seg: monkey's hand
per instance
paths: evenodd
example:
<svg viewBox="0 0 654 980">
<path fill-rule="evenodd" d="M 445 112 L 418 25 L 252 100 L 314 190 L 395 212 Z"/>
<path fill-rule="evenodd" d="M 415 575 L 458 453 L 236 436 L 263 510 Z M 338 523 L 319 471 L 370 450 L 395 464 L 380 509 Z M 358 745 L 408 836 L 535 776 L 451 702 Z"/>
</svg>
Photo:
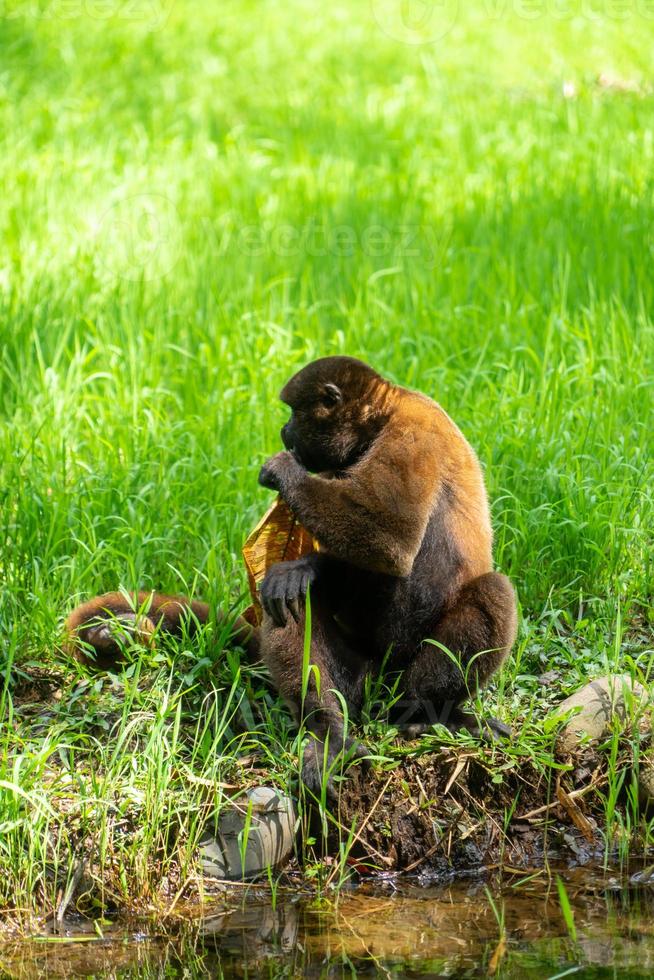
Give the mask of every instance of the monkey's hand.
<svg viewBox="0 0 654 980">
<path fill-rule="evenodd" d="M 272 565 L 267 572 L 260 589 L 261 604 L 265 612 L 270 616 L 277 627 L 283 627 L 286 623 L 288 611 L 297 623 L 300 617 L 300 600 L 304 601 L 308 588 L 318 579 L 318 562 L 310 555 L 296 560 L 283 562 Z"/>
<path fill-rule="evenodd" d="M 279 492 L 284 496 L 286 490 L 297 482 L 306 472 L 296 457 L 290 451 L 281 451 L 267 460 L 260 470 L 258 481 L 260 485 Z"/>
</svg>

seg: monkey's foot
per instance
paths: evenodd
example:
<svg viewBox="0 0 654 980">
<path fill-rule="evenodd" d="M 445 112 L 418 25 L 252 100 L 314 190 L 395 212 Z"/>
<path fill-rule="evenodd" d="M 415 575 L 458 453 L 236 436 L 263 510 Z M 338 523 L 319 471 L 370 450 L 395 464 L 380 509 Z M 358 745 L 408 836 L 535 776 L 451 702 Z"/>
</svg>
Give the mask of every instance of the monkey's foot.
<svg viewBox="0 0 654 980">
<path fill-rule="evenodd" d="M 332 736 L 332 743 L 328 738 L 323 741 L 315 737 L 310 738 L 303 754 L 300 776 L 305 789 L 319 802 L 323 797 L 323 789 L 327 799 L 332 802 L 338 798 L 337 778 L 343 776 L 352 764 L 356 762 L 364 764 L 365 769 L 369 768 L 368 753 L 367 749 L 353 738 Z"/>
<path fill-rule="evenodd" d="M 512 729 L 497 719 L 489 717 L 481 722 L 474 714 L 459 709 L 451 714 L 445 727 L 453 733 L 466 731 L 485 742 L 495 742 L 512 737 Z"/>
<path fill-rule="evenodd" d="M 474 714 L 458 709 L 450 713 L 447 719 L 436 722 L 417 722 L 403 725 L 398 728 L 398 735 L 402 738 L 408 740 L 414 740 L 426 734 L 433 733 L 436 724 L 440 724 L 453 734 L 464 731 L 469 733 L 485 742 L 495 742 L 512 736 L 511 728 L 497 719 L 490 717 L 481 722 Z"/>
</svg>

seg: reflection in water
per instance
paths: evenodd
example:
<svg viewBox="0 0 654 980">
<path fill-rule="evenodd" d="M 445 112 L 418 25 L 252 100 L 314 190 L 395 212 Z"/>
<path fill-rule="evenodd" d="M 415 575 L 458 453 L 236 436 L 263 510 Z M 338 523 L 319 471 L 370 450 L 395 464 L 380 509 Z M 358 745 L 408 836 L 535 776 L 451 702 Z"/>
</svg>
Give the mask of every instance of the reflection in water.
<svg viewBox="0 0 654 980">
<path fill-rule="evenodd" d="M 365 884 L 322 902 L 281 889 L 274 904 L 262 889 L 233 892 L 204 906 L 185 908 L 183 924 L 171 932 L 151 922 L 140 926 L 142 933 L 116 923 L 101 939 L 89 924 L 69 923 L 68 938 L 47 936 L 0 948 L 0 975 L 20 978 L 80 976 L 107 977 L 225 977 L 477 976 L 490 974 L 508 978 L 554 977 L 563 974 L 594 977 L 654 975 L 654 889 L 629 888 L 624 878 L 583 868 L 562 874 L 575 918 L 577 941 L 572 942 L 561 913 L 555 881 L 540 875 L 506 882 L 490 894 L 481 879 L 430 888 L 404 882 Z"/>
</svg>

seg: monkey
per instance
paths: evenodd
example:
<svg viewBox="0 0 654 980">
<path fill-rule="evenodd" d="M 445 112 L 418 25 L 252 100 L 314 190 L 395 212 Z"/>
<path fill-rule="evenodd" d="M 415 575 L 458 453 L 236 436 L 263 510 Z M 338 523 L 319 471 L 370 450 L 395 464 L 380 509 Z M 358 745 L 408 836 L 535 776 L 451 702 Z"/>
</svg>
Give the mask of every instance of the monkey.
<svg viewBox="0 0 654 980">
<path fill-rule="evenodd" d="M 484 729 L 460 706 L 490 679 L 512 648 L 517 630 L 516 596 L 508 579 L 493 570 L 489 505 L 480 463 L 459 428 L 433 399 L 386 381 L 370 366 L 352 357 L 336 356 L 315 360 L 292 377 L 279 394 L 292 413 L 280 432 L 284 448 L 262 466 L 258 483 L 279 493 L 299 521 L 316 539 L 320 549 L 302 558 L 271 566 L 260 588 L 264 614 L 259 641 L 261 657 L 297 720 L 304 718 L 311 736 L 303 756 L 302 780 L 316 794 L 326 776 L 328 796 L 336 792 L 329 772 L 342 752 L 365 757 L 365 751 L 344 731 L 343 701 L 351 718 L 361 711 L 365 679 L 385 661 L 385 670 L 401 672 L 404 716 L 415 719 L 407 731 L 417 735 L 438 720 L 452 730 L 466 729 L 485 736 L 508 735 L 511 730 L 491 718 Z M 311 624 L 310 662 L 320 674 L 310 673 L 302 699 L 306 594 L 310 596 Z"/>
<path fill-rule="evenodd" d="M 402 694 L 400 723 L 411 737 L 429 730 L 436 721 L 453 731 L 465 729 L 483 737 L 507 736 L 511 730 L 491 718 L 482 725 L 461 706 L 490 680 L 510 651 L 517 632 L 516 594 L 507 578 L 493 570 L 490 512 L 481 466 L 471 446 L 441 406 L 427 396 L 391 383 L 362 361 L 342 355 L 317 359 L 300 370 L 284 386 L 279 397 L 292 411 L 280 434 L 285 448 L 266 461 L 259 472 L 259 485 L 277 492 L 318 543 L 318 552 L 270 566 L 259 590 L 264 618 L 257 629 L 240 618 L 234 624 L 234 637 L 251 659 L 265 662 L 274 685 L 298 722 L 304 721 L 309 737 L 302 756 L 301 779 L 310 793 L 335 797 L 334 772 L 345 755 L 365 762 L 367 751 L 346 731 L 345 715 L 356 719 L 363 705 L 366 679 L 381 669 L 399 676 Z M 181 598 L 140 592 L 131 602 L 120 593 L 111 593 L 79 606 L 66 621 L 69 649 L 82 640 L 94 651 L 96 660 L 111 661 L 119 648 L 109 618 L 148 642 L 156 628 L 175 633 L 188 617 L 205 623 L 209 607 Z M 304 661 L 307 606 L 311 619 L 308 673 Z"/>
</svg>

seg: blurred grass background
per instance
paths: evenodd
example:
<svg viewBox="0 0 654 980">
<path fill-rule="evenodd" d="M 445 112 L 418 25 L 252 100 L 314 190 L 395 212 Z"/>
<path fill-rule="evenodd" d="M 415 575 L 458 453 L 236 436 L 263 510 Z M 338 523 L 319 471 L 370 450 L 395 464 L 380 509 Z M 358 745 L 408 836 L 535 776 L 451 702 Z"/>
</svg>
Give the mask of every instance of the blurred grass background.
<svg viewBox="0 0 654 980">
<path fill-rule="evenodd" d="M 50 658 L 63 611 L 79 598 L 120 585 L 196 591 L 224 605 L 245 592 L 239 546 L 270 498 L 256 484 L 258 465 L 276 447 L 284 414 L 275 394 L 292 371 L 314 356 L 339 352 L 361 356 L 398 382 L 427 391 L 451 413 L 481 455 L 493 501 L 497 562 L 516 582 L 525 618 L 523 637 L 539 622 L 565 621 L 591 657 L 610 657 L 620 646 L 625 623 L 641 622 L 652 593 L 652 449 L 654 104 L 651 83 L 654 13 L 646 3 L 458 3 L 336 2 L 323 10 L 302 0 L 193 4 L 186 2 L 4 2 L 0 24 L 0 227 L 1 433 L 0 476 L 1 628 L 20 658 Z M 531 670 L 549 651 L 523 644 Z"/>
</svg>

